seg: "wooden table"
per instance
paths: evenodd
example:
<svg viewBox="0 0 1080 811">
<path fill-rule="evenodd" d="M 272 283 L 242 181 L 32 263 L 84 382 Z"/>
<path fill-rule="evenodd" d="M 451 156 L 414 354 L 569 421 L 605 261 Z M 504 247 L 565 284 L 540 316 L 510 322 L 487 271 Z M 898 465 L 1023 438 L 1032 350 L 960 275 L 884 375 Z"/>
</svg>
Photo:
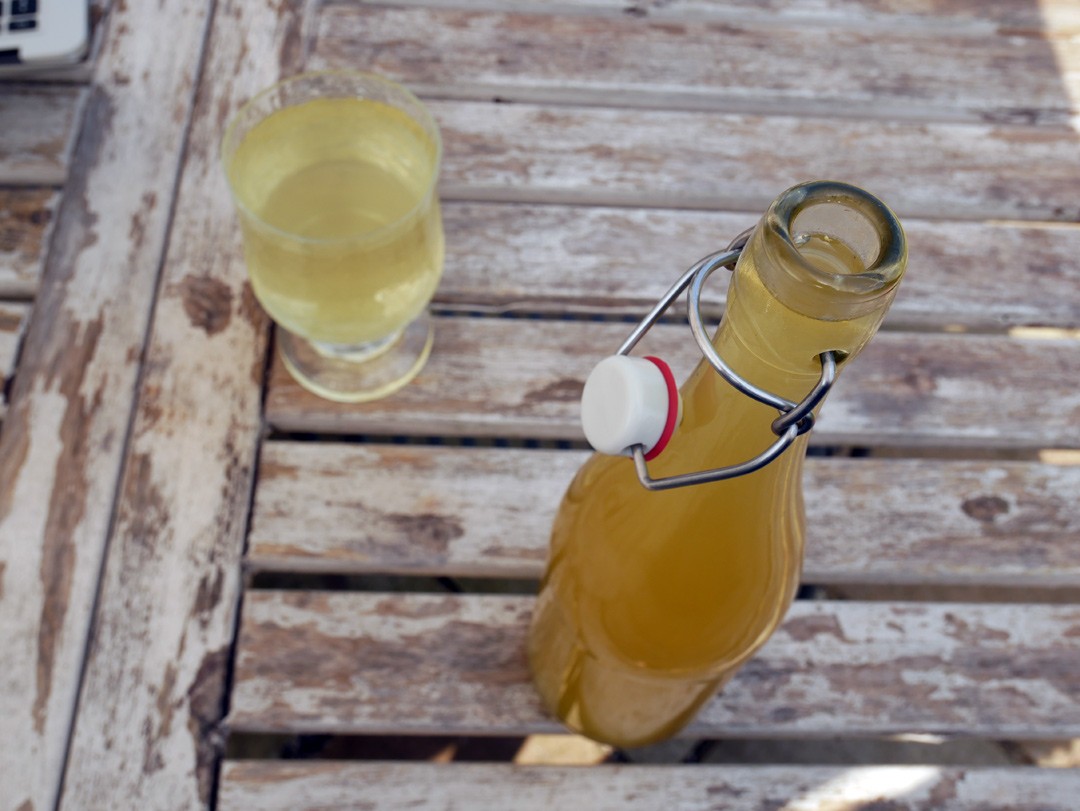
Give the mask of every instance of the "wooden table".
<svg viewBox="0 0 1080 811">
<path fill-rule="evenodd" d="M 776 636 L 685 733 L 687 740 L 863 741 L 901 734 L 1013 741 L 1080 738 L 1080 126 L 1080 8 L 1070 0 L 906 3 L 895 0 L 641 0 L 404 0 L 388 4 L 164 0 L 96 6 L 95 52 L 84 68 L 0 85 L 0 662 L 0 807 L 7 809 L 547 808 L 551 807 L 1076 809 L 1077 771 L 970 762 L 880 766 L 811 756 L 810 763 L 555 766 L 398 759 L 404 734 L 420 749 L 436 736 L 503 738 L 555 732 L 528 683 L 521 645 L 560 490 L 584 457 L 575 406 L 583 376 L 684 267 L 754 222 L 772 196 L 800 179 L 835 176 L 870 188 L 900 212 L 909 232 L 912 266 L 883 333 L 839 383 L 816 432 L 806 483 L 809 510 L 808 589 Z M 270 357 L 271 329 L 250 293 L 216 149 L 226 118 L 259 88 L 304 68 L 368 67 L 408 83 L 427 99 L 444 132 L 443 200 L 449 248 L 433 356 L 422 376 L 395 397 L 344 408 L 309 396 Z M 686 328 L 670 323 L 648 339 L 684 371 L 693 360 Z M 300 734 L 318 757 L 266 757 Z M 712 316 L 722 311 L 721 286 L 709 293 Z"/>
</svg>

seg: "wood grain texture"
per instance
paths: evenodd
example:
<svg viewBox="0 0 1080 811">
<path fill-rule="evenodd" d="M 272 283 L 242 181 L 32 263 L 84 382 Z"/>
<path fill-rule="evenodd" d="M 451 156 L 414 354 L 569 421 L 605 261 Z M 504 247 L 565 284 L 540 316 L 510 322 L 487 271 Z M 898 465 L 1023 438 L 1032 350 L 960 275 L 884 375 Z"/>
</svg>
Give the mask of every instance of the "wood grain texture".
<svg viewBox="0 0 1080 811">
<path fill-rule="evenodd" d="M 51 189 L 0 189 L 0 297 L 29 298 L 36 292 L 47 246 L 60 196 Z"/>
<path fill-rule="evenodd" d="M 946 768 L 931 766 L 685 766 L 606 765 L 594 768 L 468 764 L 231 761 L 224 765 L 219 805 L 220 811 L 320 811 L 331 808 L 341 811 L 374 811 L 407 807 L 421 811 L 449 811 L 466 808 L 502 808 L 512 798 L 513 808 L 528 811 L 575 807 L 599 811 L 621 811 L 627 808 L 671 808 L 683 811 L 821 811 L 840 808 L 909 811 L 948 807 L 952 811 L 1072 811 L 1080 782 L 1080 774 L 1066 769 L 998 768 Z"/>
<path fill-rule="evenodd" d="M 653 306 L 673 281 L 699 257 L 719 248 L 759 218 L 761 213 L 743 213 L 547 205 L 451 202 L 442 206 L 447 240 L 446 268 L 435 302 L 444 309 L 493 312 L 597 313 L 641 316 Z M 889 325 L 940 329 L 947 326 L 994 330 L 1027 324 L 1072 328 L 1080 326 L 1080 265 L 1073 259 L 1080 254 L 1080 228 L 906 219 L 904 225 L 910 248 L 910 267 L 888 318 Z M 717 317 L 722 311 L 727 275 L 712 277 L 704 292 L 705 311 Z"/>
<path fill-rule="evenodd" d="M 1073 382 L 1080 378 L 1080 342 L 1067 338 L 1029 340 L 993 335 L 946 335 L 882 332 L 840 377 L 810 440 L 820 444 L 1003 448 L 1080 447 L 1080 395 Z M 295 384 L 278 360 L 274 366 L 266 407 L 269 421 L 281 430 L 365 434 L 463 435 L 581 440 L 578 403 L 582 384 L 594 364 L 617 348 L 630 330 L 630 324 L 512 319 L 445 318 L 437 320 L 435 347 L 427 366 L 412 383 L 390 398 L 366 404 L 346 406 L 321 400 Z M 640 348 L 669 360 L 681 381 L 699 357 L 688 327 L 662 324 L 651 331 Z"/>
<path fill-rule="evenodd" d="M 193 75 L 199 63 L 207 10 L 203 5 L 169 1 L 159 4 L 116 4 L 89 90 L 58 86 L 6 87 L 2 94 L 3 182 L 66 183 L 0 441 L 0 650 L 5 651 L 0 707 L 5 733 L 0 739 L 0 774 L 4 775 L 3 801 L 14 808 L 52 809 L 56 805 L 129 421 L 191 100 Z M 66 146 L 76 129 L 78 102 L 86 95 L 85 113 L 68 175 Z M 169 30 L 168 37 L 149 37 L 147 31 Z"/>
<path fill-rule="evenodd" d="M 936 35 L 863 27 L 780 25 L 777 18 L 758 21 L 677 21 L 645 15 L 593 16 L 348 5 L 327 7 L 322 14 L 312 64 L 319 67 L 364 66 L 402 81 L 425 95 L 545 102 L 870 118 L 1035 123 L 1065 126 L 1080 102 L 1080 41 L 1065 37 L 1053 42 L 1000 29 L 975 36 L 940 30 Z"/>
<path fill-rule="evenodd" d="M 372 3 L 368 0 L 326 0 L 326 7 L 353 5 L 363 3 L 401 7 L 425 7 L 483 11 L 513 11 L 521 13 L 572 15 L 576 14 L 642 17 L 690 21 L 778 21 L 784 24 L 873 27 L 886 31 L 924 31 L 934 36 L 946 31 L 990 35 L 1001 29 L 1018 33 L 1067 33 L 1080 29 L 1080 11 L 1071 0 L 1000 0 L 989 4 L 976 0 L 929 0 L 916 4 L 903 0 L 398 0 Z"/>
<path fill-rule="evenodd" d="M 57 186 L 64 183 L 87 91 L 77 87 L 12 85 L 0 85 L 0 184 Z"/>
<path fill-rule="evenodd" d="M 0 301 L 0 422 L 2 422 L 7 406 L 7 392 L 14 373 L 19 346 L 26 322 L 29 309 L 27 305 Z"/>
<path fill-rule="evenodd" d="M 1080 136 L 1070 128 L 852 120 L 826 118 L 438 101 L 429 104 L 442 129 L 444 148 L 442 193 L 445 198 L 762 211 L 784 189 L 810 178 L 835 178 L 856 184 L 879 196 L 902 216 L 954 219 L 1080 220 L 1074 189 L 1080 180 Z"/>
<path fill-rule="evenodd" d="M 911 732 L 999 737 L 1069 737 L 1080 734 L 1080 683 L 1074 678 L 1080 655 L 1071 640 L 1080 630 L 1080 606 L 796 602 L 775 635 L 683 733 L 684 737 L 767 735 L 822 737 L 834 734 L 881 735 Z M 554 730 L 529 679 L 524 647 L 533 598 L 492 596 L 252 591 L 246 596 L 229 724 L 235 730 L 296 732 L 514 735 Z"/>
<path fill-rule="evenodd" d="M 587 453 L 537 450 L 268 442 L 263 452 L 246 562 L 253 571 L 355 572 L 540 578 L 551 526 L 562 494 Z M 1080 467 L 1019 463 L 930 460 L 810 458 L 806 466 L 807 556 L 803 580 L 817 584 L 851 583 L 1011 585 L 1028 587 L 1080 585 L 1080 510 L 1074 495 L 1080 491 Z"/>
<path fill-rule="evenodd" d="M 176 208 L 117 505 L 64 788 L 63 805 L 72 808 L 198 809 L 211 806 L 218 757 L 225 738 L 219 728 L 240 586 L 240 560 L 261 425 L 260 402 L 268 327 L 250 292 L 243 263 L 237 259 L 239 234 L 218 156 L 218 144 L 228 117 L 256 92 L 295 67 L 302 3 L 290 0 L 254 5 L 239 0 L 216 5 L 176 202 Z"/>
</svg>

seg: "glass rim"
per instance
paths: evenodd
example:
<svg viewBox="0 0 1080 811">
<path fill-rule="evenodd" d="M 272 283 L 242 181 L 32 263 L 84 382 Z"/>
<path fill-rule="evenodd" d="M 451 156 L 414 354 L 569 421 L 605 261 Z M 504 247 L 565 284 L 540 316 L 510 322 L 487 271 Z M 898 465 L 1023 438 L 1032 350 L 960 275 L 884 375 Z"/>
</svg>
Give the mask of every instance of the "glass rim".
<svg viewBox="0 0 1080 811">
<path fill-rule="evenodd" d="M 438 185 L 442 156 L 441 132 L 436 121 L 422 100 L 406 86 L 374 72 L 351 69 L 326 69 L 303 72 L 284 78 L 261 90 L 236 110 L 227 123 L 219 145 L 219 160 L 232 199 L 237 209 L 259 227 L 273 234 L 300 244 L 333 246 L 378 241 L 415 218 L 429 207 Z M 245 115 L 260 103 L 285 86 L 299 84 L 321 77 L 337 77 L 367 82 L 383 86 L 402 95 L 414 105 L 419 115 L 410 110 L 402 110 L 431 136 L 435 147 L 433 172 L 426 190 L 413 207 L 399 217 L 370 231 L 348 236 L 328 238 L 312 238 L 283 229 L 268 222 L 253 211 L 240 197 L 234 188 L 227 163 L 226 150 Z M 367 98 L 356 94 L 349 96 L 328 96 L 328 98 Z"/>
<path fill-rule="evenodd" d="M 799 184 L 787 190 L 775 200 L 766 215 L 764 225 L 777 239 L 769 241 L 772 249 L 781 249 L 785 266 L 794 267 L 818 284 L 837 293 L 874 298 L 890 290 L 901 278 L 905 270 L 907 251 L 905 235 L 897 217 L 880 199 L 861 188 L 841 181 L 818 180 Z M 878 239 L 878 252 L 873 262 L 860 273 L 835 273 L 822 269 L 806 259 L 798 249 L 790 230 L 797 216 L 809 206 L 833 203 L 853 209 L 863 216 L 873 228 Z"/>
</svg>

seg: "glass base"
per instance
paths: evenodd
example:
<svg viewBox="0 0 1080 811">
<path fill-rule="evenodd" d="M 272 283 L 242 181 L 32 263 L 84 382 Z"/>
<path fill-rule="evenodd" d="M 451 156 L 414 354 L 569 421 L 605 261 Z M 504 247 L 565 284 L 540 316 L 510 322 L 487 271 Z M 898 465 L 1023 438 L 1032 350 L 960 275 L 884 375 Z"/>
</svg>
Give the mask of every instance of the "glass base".
<svg viewBox="0 0 1080 811">
<path fill-rule="evenodd" d="M 316 395 L 336 402 L 357 403 L 379 399 L 395 392 L 415 377 L 429 357 L 433 341 L 433 324 L 429 313 L 425 311 L 400 332 L 381 341 L 354 345 L 339 345 L 308 341 L 280 327 L 277 331 L 278 347 L 286 367 L 297 382 Z"/>
</svg>

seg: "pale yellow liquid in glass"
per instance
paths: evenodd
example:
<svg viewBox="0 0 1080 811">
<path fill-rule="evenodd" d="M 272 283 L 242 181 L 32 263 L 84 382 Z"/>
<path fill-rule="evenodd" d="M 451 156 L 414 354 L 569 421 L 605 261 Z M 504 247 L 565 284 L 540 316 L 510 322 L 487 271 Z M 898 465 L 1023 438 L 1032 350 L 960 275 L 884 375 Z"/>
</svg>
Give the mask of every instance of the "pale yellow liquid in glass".
<svg viewBox="0 0 1080 811">
<path fill-rule="evenodd" d="M 245 254 L 255 294 L 276 323 L 309 340 L 340 345 L 364 344 L 392 336 L 421 312 L 436 288 L 443 267 L 444 245 L 438 201 L 433 189 L 438 163 L 437 144 L 414 120 L 397 108 L 373 100 L 330 97 L 284 108 L 263 119 L 245 136 L 226 166 L 234 192 L 242 207 Z"/>
<path fill-rule="evenodd" d="M 554 525 L 549 565 L 538 602 L 528 649 L 534 679 L 547 707 L 570 727 L 593 738 L 621 746 L 639 746 L 673 735 L 771 634 L 792 601 L 801 572 L 804 527 L 801 474 L 806 439 L 804 435 L 777 460 L 754 474 L 726 481 L 653 493 L 642 489 L 629 459 L 596 454 L 582 467 L 567 492 Z M 798 401 L 815 385 L 820 371 L 817 355 L 831 349 L 854 355 L 875 331 L 881 312 L 852 321 L 822 321 L 801 315 L 779 302 L 758 277 L 751 255 L 745 252 L 729 294 L 727 314 L 714 342 L 721 356 L 741 375 L 765 389 Z M 651 475 L 658 477 L 740 463 L 757 455 L 776 439 L 769 427 L 778 412 L 738 393 L 703 361 L 682 388 L 684 417 L 668 448 L 650 466 Z M 861 272 L 863 267 L 855 253 L 820 234 L 802 246 L 804 258 L 832 272 Z"/>
</svg>

